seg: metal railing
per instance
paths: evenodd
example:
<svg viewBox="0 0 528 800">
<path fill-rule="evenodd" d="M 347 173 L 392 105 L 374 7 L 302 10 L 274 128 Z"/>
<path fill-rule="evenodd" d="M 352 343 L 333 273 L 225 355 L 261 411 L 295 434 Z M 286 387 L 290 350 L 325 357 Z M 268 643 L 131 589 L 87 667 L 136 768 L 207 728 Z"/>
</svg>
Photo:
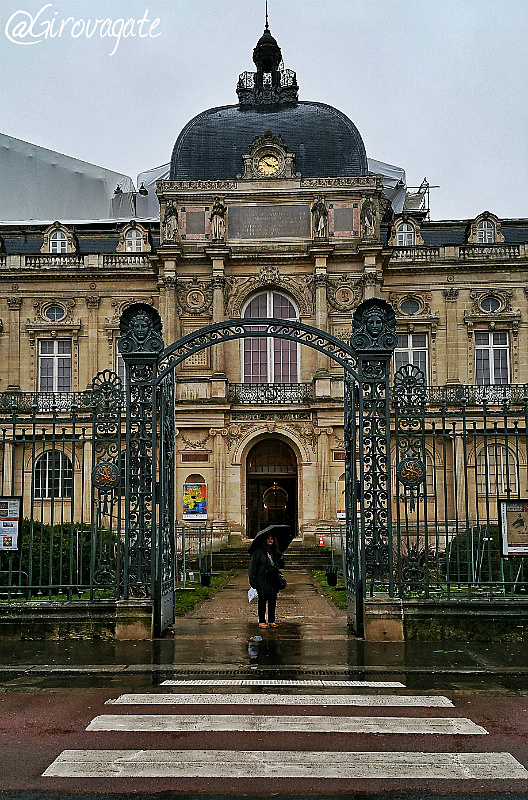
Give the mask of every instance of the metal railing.
<svg viewBox="0 0 528 800">
<path fill-rule="evenodd" d="M 313 387 L 311 383 L 230 383 L 228 387 L 228 401 L 235 404 L 292 404 L 307 403 L 313 399 Z"/>
</svg>

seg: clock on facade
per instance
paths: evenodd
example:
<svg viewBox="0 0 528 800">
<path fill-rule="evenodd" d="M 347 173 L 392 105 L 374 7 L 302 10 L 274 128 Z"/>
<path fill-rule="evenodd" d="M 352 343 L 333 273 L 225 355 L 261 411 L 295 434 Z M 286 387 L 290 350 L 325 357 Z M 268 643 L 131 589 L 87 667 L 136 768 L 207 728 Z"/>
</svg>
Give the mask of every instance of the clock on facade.
<svg viewBox="0 0 528 800">
<path fill-rule="evenodd" d="M 259 158 L 257 164 L 257 168 L 259 173 L 263 175 L 273 175 L 277 173 L 280 168 L 280 163 L 279 159 L 275 154 L 271 153 L 267 153 Z"/>
</svg>

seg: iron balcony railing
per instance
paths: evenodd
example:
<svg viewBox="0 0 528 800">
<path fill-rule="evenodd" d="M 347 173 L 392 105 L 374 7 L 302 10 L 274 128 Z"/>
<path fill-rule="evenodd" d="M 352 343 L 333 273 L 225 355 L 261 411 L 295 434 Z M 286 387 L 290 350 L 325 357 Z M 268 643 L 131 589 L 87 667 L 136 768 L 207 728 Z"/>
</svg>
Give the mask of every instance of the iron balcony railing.
<svg viewBox="0 0 528 800">
<path fill-rule="evenodd" d="M 282 404 L 286 403 L 297 404 L 310 402 L 313 398 L 313 387 L 311 383 L 230 383 L 228 389 L 228 401 L 235 404 Z"/>
<path fill-rule="evenodd" d="M 92 401 L 92 392 L 88 390 L 83 392 L 6 392 L 0 393 L 0 413 L 69 413 L 74 409 L 80 410 L 89 408 Z"/>
</svg>

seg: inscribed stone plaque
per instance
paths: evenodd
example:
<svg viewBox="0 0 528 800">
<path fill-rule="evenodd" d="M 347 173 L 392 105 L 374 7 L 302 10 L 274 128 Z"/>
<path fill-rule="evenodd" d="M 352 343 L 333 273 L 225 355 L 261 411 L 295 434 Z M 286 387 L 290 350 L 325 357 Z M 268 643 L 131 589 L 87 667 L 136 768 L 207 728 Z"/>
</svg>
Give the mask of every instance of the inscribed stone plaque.
<svg viewBox="0 0 528 800">
<path fill-rule="evenodd" d="M 186 216 L 186 235 L 205 235 L 205 212 L 201 211 L 187 211 Z"/>
<path fill-rule="evenodd" d="M 334 230 L 339 232 L 346 231 L 353 231 L 354 229 L 353 208 L 334 208 Z"/>
<path fill-rule="evenodd" d="M 310 205 L 274 205 L 270 206 L 230 206 L 228 222 L 229 230 L 229 238 L 242 239 L 305 238 L 311 238 L 310 217 Z"/>
</svg>

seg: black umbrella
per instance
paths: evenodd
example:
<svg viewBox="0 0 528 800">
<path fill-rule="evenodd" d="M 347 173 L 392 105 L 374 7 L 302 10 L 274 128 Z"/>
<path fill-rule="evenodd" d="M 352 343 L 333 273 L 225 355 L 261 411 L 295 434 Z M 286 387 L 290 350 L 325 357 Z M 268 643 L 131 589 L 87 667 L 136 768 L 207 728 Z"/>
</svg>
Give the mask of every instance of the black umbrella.
<svg viewBox="0 0 528 800">
<path fill-rule="evenodd" d="M 276 524 L 271 524 L 264 529 L 257 532 L 249 548 L 250 555 L 254 551 L 256 547 L 261 546 L 262 542 L 262 538 L 266 539 L 269 534 L 273 535 L 277 543 L 277 546 L 280 552 L 284 552 L 295 537 L 295 533 L 290 525 Z"/>
</svg>

